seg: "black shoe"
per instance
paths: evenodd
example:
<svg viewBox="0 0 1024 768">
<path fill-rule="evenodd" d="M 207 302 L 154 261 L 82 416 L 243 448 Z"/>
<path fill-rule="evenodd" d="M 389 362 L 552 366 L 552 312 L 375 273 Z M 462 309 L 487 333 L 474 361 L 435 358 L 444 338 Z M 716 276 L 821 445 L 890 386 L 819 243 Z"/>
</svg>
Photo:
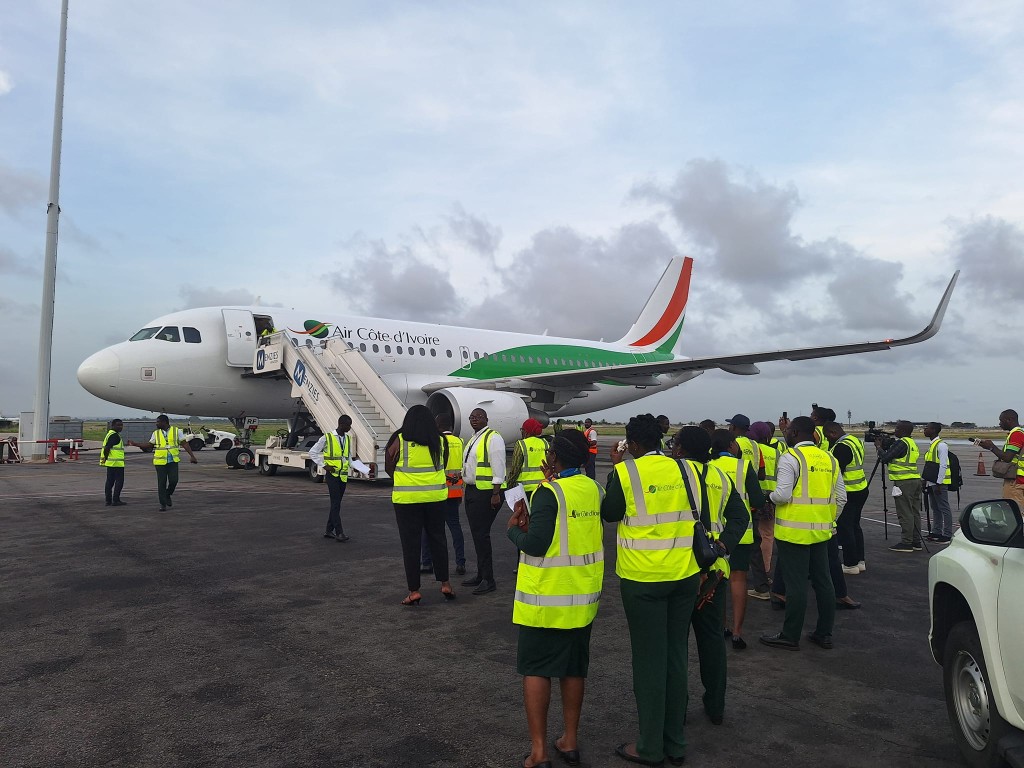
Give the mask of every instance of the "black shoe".
<svg viewBox="0 0 1024 768">
<path fill-rule="evenodd" d="M 160 506 L 159 509 L 159 511 L 164 512 L 162 511 L 167 511 L 167 507 L 165 506 Z"/>
<path fill-rule="evenodd" d="M 493 581 L 481 580 L 478 586 L 473 590 L 472 594 L 476 595 L 480 595 L 492 592 L 496 590 L 496 583 Z"/>
<path fill-rule="evenodd" d="M 709 712 L 705 712 L 710 721 L 715 725 L 722 725 L 724 716 L 721 714 L 713 714 Z"/>
<path fill-rule="evenodd" d="M 421 565 L 420 570 L 420 574 L 425 574 L 432 573 L 433 569 L 432 565 Z"/>
<path fill-rule="evenodd" d="M 824 649 L 829 650 L 833 649 L 833 645 L 832 636 L 829 634 L 820 635 L 815 632 L 812 632 L 807 635 L 808 640 Z"/>
<path fill-rule="evenodd" d="M 666 760 L 667 759 L 671 765 L 676 766 L 682 766 L 685 762 L 685 757 L 675 757 L 667 756 Z"/>
<path fill-rule="evenodd" d="M 620 758 L 629 762 L 647 766 L 659 766 L 663 765 L 663 760 L 653 761 L 644 759 L 636 755 L 631 754 L 626 751 L 627 743 L 623 743 L 616 747 L 615 752 Z"/>
<path fill-rule="evenodd" d="M 850 610 L 859 609 L 863 606 L 861 603 L 853 600 L 852 598 L 846 597 L 846 598 L 836 600 L 836 607 L 840 609 Z"/>
<path fill-rule="evenodd" d="M 324 538 L 331 539 L 333 539 L 337 538 L 336 534 L 332 531 L 328 531 L 324 533 Z"/>
<path fill-rule="evenodd" d="M 799 643 L 786 638 L 780 633 L 772 635 L 761 635 L 759 640 L 762 644 L 773 647 L 794 651 L 799 651 Z"/>
<path fill-rule="evenodd" d="M 110 501 L 106 501 L 105 504 L 105 506 L 111 506 L 112 504 L 112 502 Z"/>
<path fill-rule="evenodd" d="M 743 650 L 747 648 L 746 642 L 739 636 L 732 636 L 732 648 L 735 650 Z"/>
<path fill-rule="evenodd" d="M 771 598 L 770 604 L 772 609 L 781 611 L 785 610 L 786 605 L 785 601 L 774 599 L 776 598 Z"/>
<path fill-rule="evenodd" d="M 580 754 L 578 749 L 570 750 L 561 750 L 557 745 L 557 738 L 556 741 L 552 743 L 553 748 L 559 758 L 565 763 L 570 766 L 580 766 Z"/>
<path fill-rule="evenodd" d="M 128 503 L 120 500 L 114 500 L 111 505 L 114 506 L 126 506 L 127 504 Z"/>
<path fill-rule="evenodd" d="M 480 585 L 482 581 L 481 577 L 479 575 L 472 578 L 463 581 L 461 586 L 472 586 L 474 587 Z"/>
<path fill-rule="evenodd" d="M 173 502 L 170 496 L 169 494 L 166 502 L 168 507 L 172 507 L 173 506 Z"/>
<path fill-rule="evenodd" d="M 456 575 L 465 575 L 466 571 L 466 569 L 464 565 L 458 565 L 456 568 Z"/>
<path fill-rule="evenodd" d="M 923 549 L 923 543 L 919 541 L 912 544 L 912 547 L 913 551 L 922 551 Z"/>
<path fill-rule="evenodd" d="M 351 539 L 350 538 L 349 536 L 343 533 L 339 534 L 336 538 L 337 541 L 342 543 L 347 542 Z"/>
<path fill-rule="evenodd" d="M 897 543 L 887 549 L 892 552 L 909 553 L 915 551 L 914 546 L 901 543 Z"/>
<path fill-rule="evenodd" d="M 731 638 L 733 633 L 730 629 L 724 629 L 724 638 L 727 639 Z"/>
</svg>

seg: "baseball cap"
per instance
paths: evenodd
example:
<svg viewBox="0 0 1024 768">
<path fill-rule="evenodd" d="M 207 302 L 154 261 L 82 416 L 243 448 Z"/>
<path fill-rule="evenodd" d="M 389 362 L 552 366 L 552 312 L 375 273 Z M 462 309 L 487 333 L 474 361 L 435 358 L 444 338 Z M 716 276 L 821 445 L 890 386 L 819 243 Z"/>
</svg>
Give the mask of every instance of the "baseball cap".
<svg viewBox="0 0 1024 768">
<path fill-rule="evenodd" d="M 541 434 L 543 430 L 543 425 L 537 420 L 533 418 L 529 418 L 524 421 L 521 428 L 529 435 L 533 436 L 537 436 Z"/>
<path fill-rule="evenodd" d="M 740 428 L 749 428 L 751 423 L 748 417 L 742 414 L 736 414 L 731 418 L 726 420 L 726 422 Z"/>
</svg>

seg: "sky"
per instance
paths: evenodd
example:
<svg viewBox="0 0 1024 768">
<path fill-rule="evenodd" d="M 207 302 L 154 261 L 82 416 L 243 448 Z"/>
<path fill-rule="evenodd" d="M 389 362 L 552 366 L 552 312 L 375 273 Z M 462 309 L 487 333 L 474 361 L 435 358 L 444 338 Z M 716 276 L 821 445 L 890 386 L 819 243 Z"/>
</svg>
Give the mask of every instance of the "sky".
<svg viewBox="0 0 1024 768">
<path fill-rule="evenodd" d="M 1024 411 L 1018 306 L 1024 276 L 1024 5 L 1013 1 L 624 3 L 324 2 L 124 2 L 70 0 L 51 413 L 83 417 L 124 413 L 80 389 L 74 371 L 88 354 L 125 339 L 156 316 L 187 307 L 250 302 L 585 338 L 619 338 L 634 320 L 670 258 L 688 254 L 696 260 L 683 337 L 685 354 L 696 356 L 883 339 L 923 329 L 954 270 L 962 274 L 940 334 L 929 342 L 891 351 L 819 361 L 765 363 L 756 377 L 707 372 L 690 383 L 596 418 L 663 412 L 677 422 L 745 413 L 755 420 L 808 412 L 813 401 L 862 419 L 995 422 L 1004 407 Z M 32 409 L 35 389 L 60 0 L 0 0 L 0 304 L 5 349 L 0 358 L 0 414 Z"/>
</svg>

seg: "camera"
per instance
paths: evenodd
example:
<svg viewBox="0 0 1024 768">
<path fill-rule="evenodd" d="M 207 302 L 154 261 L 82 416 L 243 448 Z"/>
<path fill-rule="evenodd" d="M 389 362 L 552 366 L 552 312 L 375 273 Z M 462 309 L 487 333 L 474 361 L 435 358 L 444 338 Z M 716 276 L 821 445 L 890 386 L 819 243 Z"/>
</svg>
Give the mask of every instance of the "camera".
<svg viewBox="0 0 1024 768">
<path fill-rule="evenodd" d="M 895 434 L 876 427 L 876 421 L 868 421 L 868 428 L 864 434 L 864 441 L 873 443 L 876 441 L 881 441 L 883 451 L 887 450 L 892 446 L 896 439 Z"/>
</svg>

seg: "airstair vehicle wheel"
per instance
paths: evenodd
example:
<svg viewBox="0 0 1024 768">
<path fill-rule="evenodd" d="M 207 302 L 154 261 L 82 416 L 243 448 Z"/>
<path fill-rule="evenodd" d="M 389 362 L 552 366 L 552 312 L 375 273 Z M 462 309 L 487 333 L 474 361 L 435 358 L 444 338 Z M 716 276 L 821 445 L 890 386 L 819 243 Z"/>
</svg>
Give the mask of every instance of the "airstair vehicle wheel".
<svg viewBox="0 0 1024 768">
<path fill-rule="evenodd" d="M 272 476 L 276 474 L 278 468 L 277 465 L 271 464 L 269 461 L 269 457 L 265 456 L 259 456 L 258 467 L 259 474 L 266 476 Z"/>
<path fill-rule="evenodd" d="M 217 446 L 217 449 L 222 450 L 230 450 L 233 446 L 233 441 L 227 438 L 223 438 Z"/>
<path fill-rule="evenodd" d="M 318 468 L 315 462 L 311 461 L 307 461 L 307 470 L 310 478 L 313 482 L 320 483 L 324 483 L 324 476 L 319 474 Z"/>
</svg>

